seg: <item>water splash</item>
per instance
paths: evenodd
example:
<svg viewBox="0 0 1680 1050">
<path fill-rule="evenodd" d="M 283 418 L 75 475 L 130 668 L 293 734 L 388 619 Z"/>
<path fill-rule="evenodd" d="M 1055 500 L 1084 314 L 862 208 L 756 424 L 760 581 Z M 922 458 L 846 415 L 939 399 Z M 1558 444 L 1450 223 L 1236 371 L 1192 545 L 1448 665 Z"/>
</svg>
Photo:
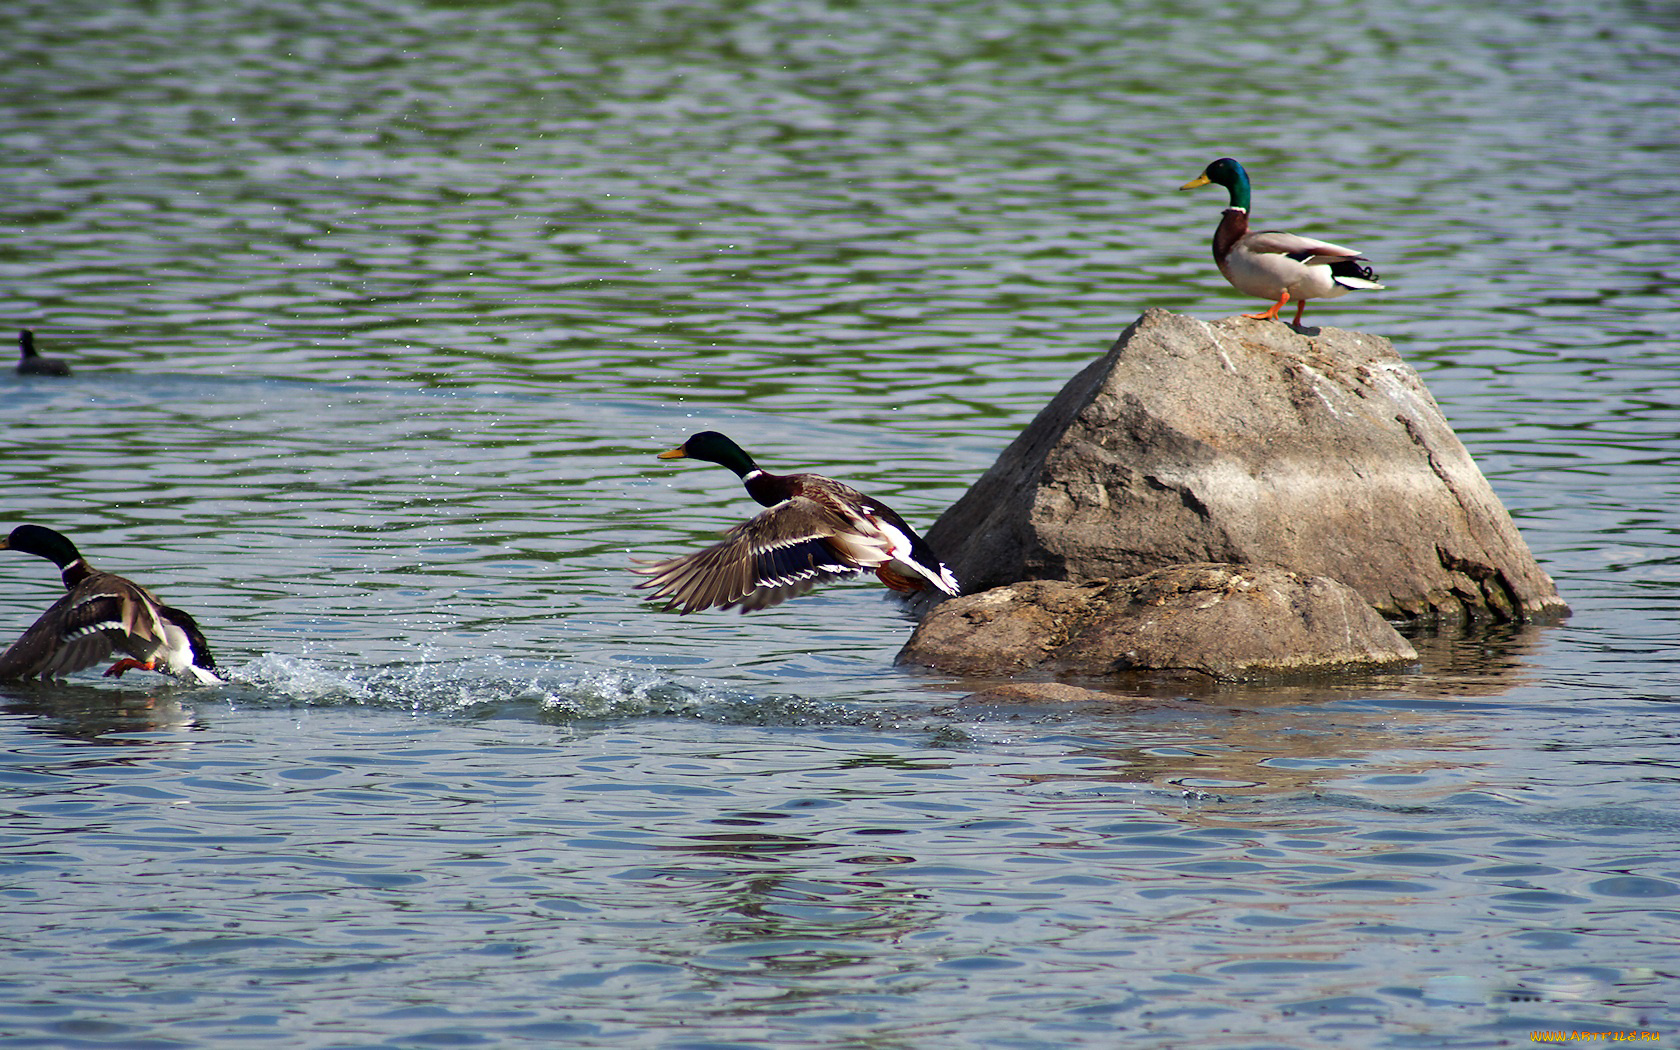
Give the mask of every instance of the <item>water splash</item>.
<svg viewBox="0 0 1680 1050">
<path fill-rule="evenodd" d="M 763 696 L 674 679 L 654 672 L 581 670 L 563 661 L 542 663 L 491 656 L 457 661 L 416 660 L 369 668 L 338 664 L 292 655 L 266 654 L 233 672 L 233 682 L 222 688 L 231 702 L 251 707 L 330 706 L 363 706 L 439 715 L 534 718 L 559 723 L 650 717 L 668 717 L 737 725 L 897 727 L 906 720 L 902 713 L 876 707 L 783 695 Z"/>
</svg>

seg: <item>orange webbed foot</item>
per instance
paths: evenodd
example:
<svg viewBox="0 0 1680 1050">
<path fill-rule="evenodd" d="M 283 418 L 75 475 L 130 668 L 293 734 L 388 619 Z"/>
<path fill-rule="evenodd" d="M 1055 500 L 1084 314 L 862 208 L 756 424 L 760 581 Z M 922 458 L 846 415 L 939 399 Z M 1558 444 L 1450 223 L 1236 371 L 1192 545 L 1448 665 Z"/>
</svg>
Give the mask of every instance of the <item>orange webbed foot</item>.
<svg viewBox="0 0 1680 1050">
<path fill-rule="evenodd" d="M 124 658 L 113 665 L 103 673 L 105 677 L 120 677 L 127 671 L 132 669 L 155 670 L 155 662 L 151 660 L 142 662 L 131 658 Z"/>
<path fill-rule="evenodd" d="M 1270 320 L 1275 319 L 1282 308 L 1290 299 L 1289 292 L 1285 291 L 1280 294 L 1280 298 L 1266 312 L 1251 314 L 1244 314 L 1245 317 L 1256 319 Z M 1304 300 L 1298 308 L 1304 308 Z"/>
</svg>

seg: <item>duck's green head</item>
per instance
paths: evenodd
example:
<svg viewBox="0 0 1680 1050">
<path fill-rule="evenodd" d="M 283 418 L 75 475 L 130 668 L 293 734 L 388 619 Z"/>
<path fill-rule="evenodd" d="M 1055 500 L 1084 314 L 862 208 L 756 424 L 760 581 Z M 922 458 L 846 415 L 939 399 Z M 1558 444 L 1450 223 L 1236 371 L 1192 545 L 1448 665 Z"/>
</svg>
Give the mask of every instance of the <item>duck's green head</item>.
<svg viewBox="0 0 1680 1050">
<path fill-rule="evenodd" d="M 1226 187 L 1230 194 L 1230 207 L 1241 208 L 1246 211 L 1250 205 L 1250 184 L 1248 175 L 1240 163 L 1233 158 L 1222 157 L 1209 164 L 1201 175 L 1180 187 L 1183 191 L 1212 183 Z"/>
<path fill-rule="evenodd" d="M 729 438 L 717 432 L 706 431 L 693 434 L 680 446 L 658 454 L 658 458 L 665 459 L 693 458 L 723 465 L 743 477 L 756 468 L 753 459 Z"/>
<path fill-rule="evenodd" d="M 51 528 L 35 525 L 20 525 L 12 530 L 8 536 L 0 539 L 0 549 L 11 549 L 49 559 L 62 568 L 78 560 L 80 556 L 76 547 L 68 538 Z"/>
</svg>

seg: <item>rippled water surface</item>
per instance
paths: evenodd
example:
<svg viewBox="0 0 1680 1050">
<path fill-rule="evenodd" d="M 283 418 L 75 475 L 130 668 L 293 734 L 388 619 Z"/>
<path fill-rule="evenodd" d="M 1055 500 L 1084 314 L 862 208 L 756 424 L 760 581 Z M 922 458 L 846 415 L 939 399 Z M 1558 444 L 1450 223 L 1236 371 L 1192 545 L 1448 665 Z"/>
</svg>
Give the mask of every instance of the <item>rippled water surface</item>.
<svg viewBox="0 0 1680 1050">
<path fill-rule="evenodd" d="M 1527 1045 L 1536 1031 L 1680 1034 L 1680 645 L 1679 143 L 1680 21 L 1671 4 L 1256 4 L 699 2 L 15 3 L 1 15 L 0 316 L 76 366 L 71 380 L 0 378 L 0 524 L 44 522 L 198 616 L 233 682 L 204 689 L 135 678 L 2 686 L 0 1046 L 1238 1047 Z M 774 469 L 815 469 L 857 483 L 926 528 L 1066 380 L 1149 305 L 1215 318 L 1248 307 L 1213 271 L 1207 246 L 1223 197 L 1175 189 L 1221 153 L 1250 166 L 1257 219 L 1365 249 L 1390 290 L 1308 307 L 1308 320 L 1383 334 L 1419 370 L 1575 611 L 1562 623 L 1417 639 L 1424 661 L 1411 672 L 1325 684 L 1238 688 L 1159 682 L 1113 687 L 1109 704 L 1017 703 L 973 683 L 894 667 L 911 621 L 867 583 L 833 586 L 765 613 L 669 616 L 638 601 L 627 560 L 689 550 L 751 509 L 726 470 L 651 458 L 698 428 L 726 430 Z M 14 636 L 62 591 L 50 564 L 0 552 L 0 634 Z"/>
</svg>

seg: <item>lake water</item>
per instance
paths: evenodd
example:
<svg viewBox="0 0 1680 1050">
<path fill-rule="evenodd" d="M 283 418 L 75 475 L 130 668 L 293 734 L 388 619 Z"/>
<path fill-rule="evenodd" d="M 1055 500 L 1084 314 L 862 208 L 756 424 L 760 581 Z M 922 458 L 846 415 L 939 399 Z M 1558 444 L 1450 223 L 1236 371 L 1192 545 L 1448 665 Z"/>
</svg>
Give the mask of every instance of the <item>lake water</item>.
<svg viewBox="0 0 1680 1050">
<path fill-rule="evenodd" d="M 1250 4 L 703 2 L 13 2 L 1 16 L 0 315 L 78 369 L 69 381 L 0 377 L 0 524 L 48 523 L 198 617 L 232 683 L 195 689 L 145 675 L 2 687 L 0 1047 L 1359 1047 L 1516 1046 L 1555 1031 L 1680 1035 L 1680 218 L 1680 13 L 1668 2 Z M 1207 257 L 1224 195 L 1175 189 L 1223 153 L 1254 174 L 1256 220 L 1365 249 L 1390 290 L 1308 306 L 1307 320 L 1385 335 L 1420 372 L 1575 611 L 1565 622 L 1416 639 L 1424 661 L 1411 672 L 1295 687 L 1114 686 L 1109 705 L 1025 706 L 967 700 L 982 685 L 893 666 L 911 624 L 877 585 L 838 584 L 764 613 L 673 616 L 640 602 L 627 562 L 690 550 L 753 509 L 727 470 L 652 457 L 700 428 L 730 432 L 773 470 L 818 469 L 880 496 L 925 530 L 1063 383 L 1150 305 L 1213 318 L 1246 309 Z M 12 638 L 62 591 L 49 563 L 0 552 L 0 633 Z"/>
</svg>

